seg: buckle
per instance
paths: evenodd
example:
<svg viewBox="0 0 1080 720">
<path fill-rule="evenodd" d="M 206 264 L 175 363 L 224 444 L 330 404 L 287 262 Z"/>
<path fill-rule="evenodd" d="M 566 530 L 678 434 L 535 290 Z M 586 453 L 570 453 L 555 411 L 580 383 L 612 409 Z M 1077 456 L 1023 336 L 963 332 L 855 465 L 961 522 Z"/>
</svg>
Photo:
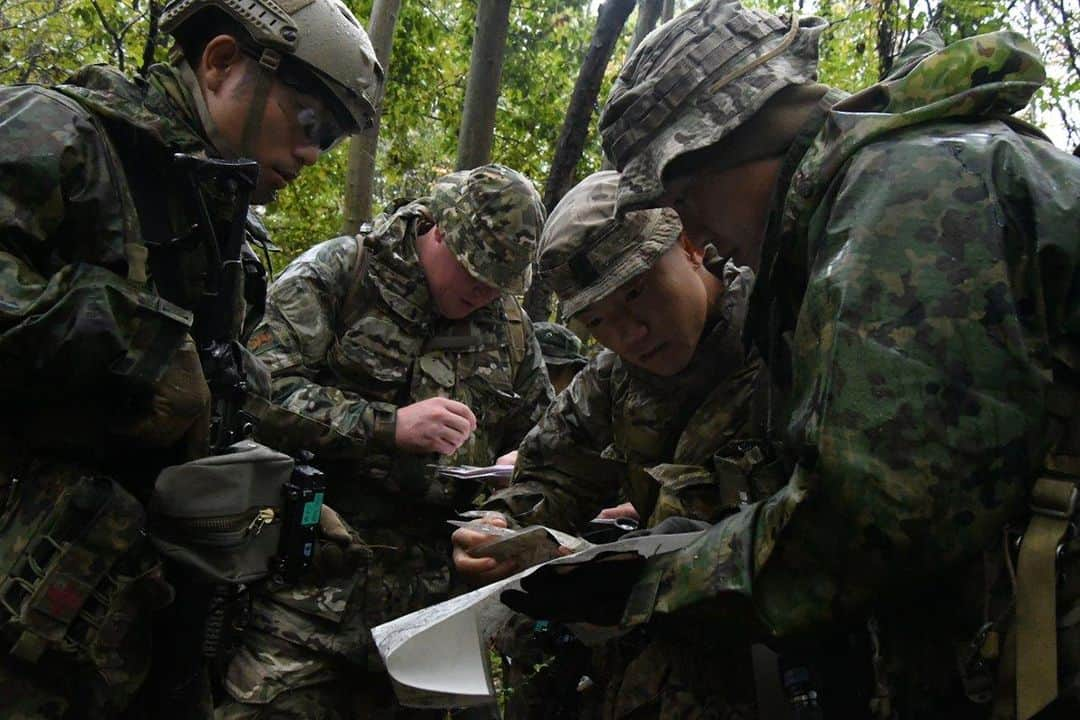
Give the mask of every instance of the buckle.
<svg viewBox="0 0 1080 720">
<path fill-rule="evenodd" d="M 1076 486 L 1072 481 L 1054 479 L 1047 477 L 1040 477 L 1036 482 L 1031 493 L 1030 508 L 1033 513 L 1048 517 L 1060 519 L 1069 519 L 1075 511 L 1077 505 L 1078 491 Z"/>
</svg>

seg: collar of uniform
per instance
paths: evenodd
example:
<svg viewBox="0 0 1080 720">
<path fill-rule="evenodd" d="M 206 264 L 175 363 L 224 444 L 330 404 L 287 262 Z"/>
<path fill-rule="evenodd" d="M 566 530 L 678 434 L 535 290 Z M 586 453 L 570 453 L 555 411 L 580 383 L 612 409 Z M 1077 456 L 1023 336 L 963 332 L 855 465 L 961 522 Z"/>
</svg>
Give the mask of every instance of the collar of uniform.
<svg viewBox="0 0 1080 720">
<path fill-rule="evenodd" d="M 769 359 L 769 307 L 773 300 L 773 290 L 783 287 L 776 279 L 783 274 L 780 250 L 784 243 L 783 223 L 784 201 L 799 165 L 824 125 L 830 108 L 846 96 L 845 92 L 832 88 L 823 97 L 799 131 L 784 157 L 780 172 L 773 190 L 765 238 L 761 254 L 755 290 L 750 299 L 749 313 L 751 319 L 745 324 L 747 337 L 743 339 L 747 346 L 755 340 L 759 351 Z M 786 292 L 801 294 L 802 287 L 785 287 Z"/>
<path fill-rule="evenodd" d="M 201 153 L 207 150 L 208 142 L 202 135 L 190 109 L 190 94 L 186 95 L 175 69 L 165 65 L 155 65 L 149 69 L 146 81 L 140 78 L 130 79 L 115 69 L 104 66 L 88 66 L 78 70 L 66 84 L 57 86 L 56 90 L 70 96 L 93 113 L 107 120 L 116 121 L 135 128 L 175 152 Z"/>
<path fill-rule="evenodd" d="M 374 246 L 372 279 L 382 298 L 395 312 L 409 321 L 430 328 L 439 318 L 415 247 L 417 220 L 421 217 L 420 213 L 410 212 L 406 206 L 391 214 L 377 217 L 373 222 L 373 228 L 370 240 Z"/>
</svg>

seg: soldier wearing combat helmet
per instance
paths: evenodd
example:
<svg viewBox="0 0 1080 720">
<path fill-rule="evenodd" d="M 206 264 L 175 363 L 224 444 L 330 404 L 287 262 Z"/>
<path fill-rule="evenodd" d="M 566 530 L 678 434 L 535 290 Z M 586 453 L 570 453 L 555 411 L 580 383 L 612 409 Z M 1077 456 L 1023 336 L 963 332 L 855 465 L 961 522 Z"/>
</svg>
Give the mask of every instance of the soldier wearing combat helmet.
<svg viewBox="0 0 1080 720">
<path fill-rule="evenodd" d="M 818 648 L 829 631 L 867 629 L 852 647 L 868 649 L 831 671 L 826 652 L 814 659 L 826 673 L 817 698 L 826 717 L 1031 717 L 1054 702 L 1047 716 L 1076 716 L 1077 631 L 1074 549 L 1067 541 L 1076 495 L 1078 357 L 1076 273 L 1080 219 L 1080 164 L 1012 114 L 1024 107 L 1046 77 L 1037 51 L 1028 40 L 1004 30 L 945 44 L 932 32 L 906 47 L 884 80 L 852 96 L 816 84 L 817 42 L 824 20 L 775 16 L 731 1 L 699 3 L 648 37 L 623 67 L 600 119 L 604 147 L 622 174 L 618 194 L 619 212 L 666 205 L 676 209 L 691 240 L 761 268 L 747 324 L 779 388 L 770 398 L 769 453 L 787 467 L 788 484 L 769 498 L 739 508 L 684 551 L 650 560 L 625 576 L 631 601 L 616 603 L 606 621 L 631 626 L 653 621 L 722 643 L 730 632 L 752 628 L 777 638 L 807 637 Z M 549 619 L 570 610 L 537 578 L 536 612 Z M 558 577 L 580 594 L 582 577 Z"/>
<path fill-rule="evenodd" d="M 341 237 L 318 244 L 289 265 L 270 289 L 266 320 L 254 333 L 250 346 L 272 371 L 272 405 L 265 409 L 259 431 L 264 442 L 291 450 L 309 450 L 327 474 L 327 499 L 372 549 L 357 571 L 346 566 L 313 579 L 309 585 L 266 593 L 255 602 L 251 624 L 224 680 L 234 701 L 220 710 L 223 718 L 286 717 L 374 717 L 408 712 L 395 705 L 368 628 L 448 597 L 450 578 L 446 521 L 468 507 L 483 488 L 438 478 L 431 466 L 441 464 L 489 465 L 515 448 L 553 398 L 532 326 L 513 293 L 525 292 L 545 212 L 529 179 L 499 164 L 439 177 L 428 195 L 378 217 L 356 237 Z"/>
<path fill-rule="evenodd" d="M 265 273 L 249 244 L 265 242 L 265 230 L 246 220 L 248 201 L 265 202 L 336 141 L 367 124 L 381 88 L 381 73 L 365 33 L 339 0 L 291 3 L 186 0 L 165 6 L 161 27 L 178 39 L 173 64 L 155 64 L 136 82 L 103 65 L 82 68 L 64 85 L 0 87 L 0 286 L 3 411 L 0 415 L 0 494 L 5 512 L 0 528 L 0 605 L 5 649 L 0 664 L 0 716 L 7 718 L 103 718 L 209 714 L 209 698 L 195 682 L 174 698 L 158 687 L 135 707 L 131 699 L 149 674 L 161 675 L 150 651 L 171 648 L 171 640 L 151 637 L 150 615 L 173 601 L 172 582 L 146 537 L 145 504 L 161 467 L 201 457 L 241 435 L 243 427 L 217 412 L 227 358 L 230 389 L 255 397 L 268 391 L 268 372 L 241 347 L 263 304 Z M 217 350 L 222 374 L 210 374 L 208 360 Z M 235 250 L 241 262 L 223 263 L 224 248 Z"/>
</svg>

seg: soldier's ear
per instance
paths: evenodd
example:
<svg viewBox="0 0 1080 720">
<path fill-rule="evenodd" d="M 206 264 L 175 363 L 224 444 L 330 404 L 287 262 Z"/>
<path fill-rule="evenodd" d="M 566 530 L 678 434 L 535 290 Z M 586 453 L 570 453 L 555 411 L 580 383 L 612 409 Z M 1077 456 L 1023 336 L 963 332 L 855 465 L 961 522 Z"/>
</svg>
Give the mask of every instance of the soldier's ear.
<svg viewBox="0 0 1080 720">
<path fill-rule="evenodd" d="M 208 90 L 216 93 L 232 73 L 242 73 L 246 71 L 246 56 L 242 53 L 240 45 L 234 37 L 223 34 L 215 37 L 208 42 L 202 53 L 199 70 Z"/>
<path fill-rule="evenodd" d="M 677 242 L 677 246 L 695 269 L 701 267 L 703 263 L 704 252 L 691 242 L 684 232 L 680 234 L 679 240 Z"/>
</svg>

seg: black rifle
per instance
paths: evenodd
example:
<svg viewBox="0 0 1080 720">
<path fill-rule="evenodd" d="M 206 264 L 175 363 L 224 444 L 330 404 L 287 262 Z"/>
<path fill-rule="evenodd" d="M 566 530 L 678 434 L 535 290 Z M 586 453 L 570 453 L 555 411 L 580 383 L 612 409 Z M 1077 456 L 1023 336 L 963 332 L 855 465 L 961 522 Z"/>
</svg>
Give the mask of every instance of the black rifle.
<svg viewBox="0 0 1080 720">
<path fill-rule="evenodd" d="M 251 435 L 254 430 L 255 419 L 241 409 L 247 382 L 240 339 L 242 329 L 244 272 L 242 259 L 250 197 L 258 177 L 258 164 L 248 160 L 233 161 L 199 158 L 190 155 L 176 154 L 173 162 L 187 177 L 192 189 L 200 224 L 206 236 L 210 270 L 202 300 L 196 314 L 195 336 L 204 373 L 212 395 L 211 452 L 219 453 L 232 444 Z M 231 215 L 223 234 L 209 213 L 205 197 L 206 192 L 220 193 L 232 199 Z"/>
</svg>

